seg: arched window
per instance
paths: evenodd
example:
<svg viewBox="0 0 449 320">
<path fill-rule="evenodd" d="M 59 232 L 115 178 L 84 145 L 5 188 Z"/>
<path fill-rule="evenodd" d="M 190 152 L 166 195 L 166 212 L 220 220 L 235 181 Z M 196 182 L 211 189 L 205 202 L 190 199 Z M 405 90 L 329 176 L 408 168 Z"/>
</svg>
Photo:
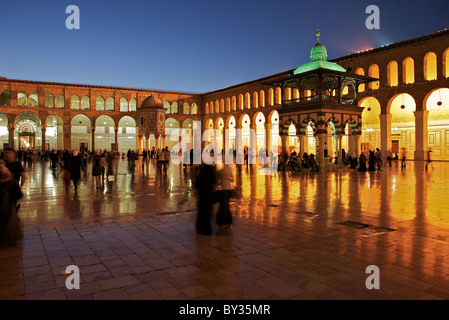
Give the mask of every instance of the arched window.
<svg viewBox="0 0 449 320">
<path fill-rule="evenodd" d="M 179 112 L 178 107 L 178 103 L 179 102 L 175 101 L 173 103 L 172 101 L 171 108 L 171 114 L 178 114 Z"/>
<path fill-rule="evenodd" d="M 183 104 L 183 114 L 188 115 L 190 114 L 190 107 L 189 103 L 185 102 Z"/>
<path fill-rule="evenodd" d="M 225 111 L 228 112 L 232 111 L 231 110 L 231 104 L 230 99 L 228 96 L 226 99 Z"/>
<path fill-rule="evenodd" d="M 193 103 L 191 107 L 191 114 L 193 115 L 197 115 L 198 113 L 198 108 L 196 103 Z"/>
<path fill-rule="evenodd" d="M 387 67 L 387 85 L 390 87 L 397 86 L 398 84 L 398 66 L 397 62 L 393 60 L 393 61 L 390 62 Z"/>
<path fill-rule="evenodd" d="M 291 100 L 291 88 L 286 88 L 285 91 L 285 100 Z"/>
<path fill-rule="evenodd" d="M 244 106 L 244 98 L 242 94 L 239 94 L 239 99 L 238 103 L 239 101 L 239 107 L 238 105 L 239 110 L 243 110 Z"/>
<path fill-rule="evenodd" d="M 106 111 L 115 111 L 115 102 L 114 98 L 110 97 L 108 97 L 106 101 Z"/>
<path fill-rule="evenodd" d="M 221 99 L 220 102 L 220 112 L 223 113 L 224 113 L 224 99 Z"/>
<path fill-rule="evenodd" d="M 249 93 L 246 93 L 245 96 L 245 108 L 249 109 L 250 107 L 251 109 L 251 98 Z"/>
<path fill-rule="evenodd" d="M 37 107 L 38 105 L 38 94 L 36 92 L 32 92 L 29 96 L 28 102 L 28 106 L 33 107 Z"/>
<path fill-rule="evenodd" d="M 56 96 L 55 101 L 55 107 L 59 109 L 63 109 L 65 106 L 65 99 L 63 95 L 61 94 L 60 94 Z"/>
<path fill-rule="evenodd" d="M 130 99 L 129 104 L 129 111 L 132 112 L 136 112 L 137 110 L 137 100 L 135 98 L 131 98 L 133 99 Z"/>
<path fill-rule="evenodd" d="M 166 108 L 166 112 L 164 113 L 169 114 L 170 114 L 170 103 L 168 101 L 164 101 L 163 106 L 165 110 Z"/>
<path fill-rule="evenodd" d="M 261 90 L 259 94 L 259 104 L 261 107 L 265 107 L 265 94 L 264 90 Z"/>
<path fill-rule="evenodd" d="M 104 111 L 105 109 L 105 102 L 103 97 L 102 96 L 98 96 L 96 99 L 96 110 L 99 111 Z"/>
<path fill-rule="evenodd" d="M 369 77 L 378 78 L 379 78 L 380 74 L 379 72 L 379 68 L 377 64 L 374 64 L 369 67 L 368 74 Z M 380 81 L 376 81 L 374 82 L 370 82 L 369 84 L 369 88 L 373 90 L 375 90 L 379 89 L 380 85 Z"/>
<path fill-rule="evenodd" d="M 433 52 L 428 52 L 424 58 L 424 79 L 428 81 L 437 79 L 437 57 L 435 53 Z"/>
<path fill-rule="evenodd" d="M 81 109 L 84 110 L 90 110 L 90 98 L 87 96 L 83 96 L 81 100 Z"/>
<path fill-rule="evenodd" d="M 216 100 L 214 105 L 215 107 L 214 111 L 215 113 L 219 113 L 220 111 L 220 104 L 218 100 Z"/>
<path fill-rule="evenodd" d="M 257 108 L 259 107 L 258 100 L 258 94 L 259 93 L 255 92 L 253 94 L 253 108 Z"/>
<path fill-rule="evenodd" d="M 356 75 L 360 75 L 364 76 L 365 74 L 364 70 L 363 68 L 359 68 L 357 69 L 356 69 L 355 73 Z M 360 84 L 358 90 L 358 92 L 364 92 L 365 90 L 365 84 Z"/>
<path fill-rule="evenodd" d="M 237 100 L 235 96 L 233 96 L 232 99 L 232 111 L 236 111 L 237 105 Z"/>
<path fill-rule="evenodd" d="M 128 100 L 126 98 L 122 97 L 120 100 L 120 111 L 123 112 L 127 112 L 129 111 Z"/>
<path fill-rule="evenodd" d="M 275 103 L 276 105 L 280 105 L 282 103 L 282 99 L 281 88 L 277 87 L 275 93 Z"/>
<path fill-rule="evenodd" d="M 76 95 L 72 95 L 71 98 L 71 109 L 76 110 L 80 109 L 80 100 L 78 96 Z"/>
<path fill-rule="evenodd" d="M 268 104 L 269 106 L 273 106 L 274 104 L 274 89 L 272 88 L 270 88 L 268 94 Z"/>
<path fill-rule="evenodd" d="M 410 57 L 407 57 L 403 62 L 403 83 L 407 84 L 411 84 L 415 82 L 414 60 Z"/>
<path fill-rule="evenodd" d="M 209 113 L 212 114 L 213 114 L 215 109 L 214 106 L 214 102 L 212 101 L 210 102 Z"/>
<path fill-rule="evenodd" d="M 449 48 L 444 52 L 443 57 L 443 75 L 445 78 L 449 78 Z"/>
<path fill-rule="evenodd" d="M 55 107 L 55 103 L 54 98 L 52 94 L 46 94 L 45 97 L 45 107 L 52 108 L 54 108 Z"/>
<path fill-rule="evenodd" d="M 18 106 L 28 106 L 28 97 L 26 93 L 22 91 L 23 92 L 19 92 L 18 95 L 17 102 Z"/>
<path fill-rule="evenodd" d="M 3 106 L 10 106 L 10 91 L 8 90 L 3 90 L 0 95 L 0 105 Z"/>
</svg>

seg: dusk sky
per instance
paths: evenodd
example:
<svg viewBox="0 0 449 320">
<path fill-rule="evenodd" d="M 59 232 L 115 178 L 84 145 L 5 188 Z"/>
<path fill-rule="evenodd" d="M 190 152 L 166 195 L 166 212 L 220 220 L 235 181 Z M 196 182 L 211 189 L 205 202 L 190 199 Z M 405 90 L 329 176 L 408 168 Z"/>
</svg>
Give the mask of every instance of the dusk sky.
<svg viewBox="0 0 449 320">
<path fill-rule="evenodd" d="M 410 1 L 324 0 L 320 1 L 280 0 L 201 1 L 197 0 L 147 1 L 137 0 L 116 1 L 90 0 L 55 0 L 17 1 L 1 1 L 0 26 L 2 36 L 0 76 L 15 79 L 87 84 L 204 93 L 292 69 L 309 61 L 310 48 L 316 43 L 315 31 L 320 26 L 320 42 L 326 46 L 330 59 L 366 49 L 380 46 L 424 35 L 448 28 L 449 0 Z M 80 30 L 67 30 L 65 23 L 68 16 L 65 12 L 68 5 L 77 5 L 80 10 Z M 364 12 L 369 5 L 377 5 L 380 10 L 380 30 L 368 30 L 364 24 L 369 15 Z"/>
</svg>

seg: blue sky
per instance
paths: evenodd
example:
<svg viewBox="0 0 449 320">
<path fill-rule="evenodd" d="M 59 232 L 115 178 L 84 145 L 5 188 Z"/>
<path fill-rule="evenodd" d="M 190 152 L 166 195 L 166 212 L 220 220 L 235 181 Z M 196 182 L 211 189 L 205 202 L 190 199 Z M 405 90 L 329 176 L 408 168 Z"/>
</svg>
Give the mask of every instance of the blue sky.
<svg viewBox="0 0 449 320">
<path fill-rule="evenodd" d="M 320 42 L 327 47 L 329 59 L 338 57 L 358 51 L 424 35 L 448 28 L 449 0 L 431 0 L 416 2 L 405 1 L 331 0 L 314 1 L 292 0 L 242 0 L 238 1 L 192 0 L 154 1 L 133 0 L 119 1 L 87 0 L 52 0 L 28 1 L 16 0 L 1 4 L 0 25 L 3 39 L 0 51 L 0 76 L 17 79 L 89 84 L 203 93 L 295 68 L 309 61 L 309 51 L 316 41 L 316 27 L 320 27 L 321 35 Z M 365 27 L 366 7 L 374 4 L 380 8 L 380 30 L 369 30 Z M 80 10 L 80 30 L 68 30 L 64 24 L 68 16 L 65 12 L 68 5 L 77 5 Z"/>
</svg>

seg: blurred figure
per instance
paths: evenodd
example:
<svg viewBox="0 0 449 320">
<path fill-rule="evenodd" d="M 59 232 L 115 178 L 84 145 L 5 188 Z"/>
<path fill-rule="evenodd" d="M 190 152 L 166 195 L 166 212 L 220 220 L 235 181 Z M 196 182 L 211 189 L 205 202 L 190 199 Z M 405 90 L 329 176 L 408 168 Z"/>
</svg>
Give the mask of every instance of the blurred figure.
<svg viewBox="0 0 449 320">
<path fill-rule="evenodd" d="M 81 172 L 83 165 L 82 158 L 78 151 L 74 150 L 73 153 L 69 163 L 70 163 L 69 168 L 70 175 L 71 179 L 72 180 L 74 185 L 74 189 L 77 190 L 78 184 L 78 182 L 81 177 Z"/>
<path fill-rule="evenodd" d="M 5 165 L 9 170 L 11 173 L 13 178 L 14 178 L 21 188 L 24 186 L 26 179 L 26 175 L 24 169 L 22 165 L 16 158 L 16 152 L 12 148 L 8 148 L 4 150 L 4 157 Z"/>
<path fill-rule="evenodd" d="M 114 176 L 114 167 L 113 169 L 114 161 L 114 156 L 111 150 L 110 152 L 108 152 L 106 157 L 107 171 L 107 181 L 109 178 L 109 176 Z"/>
<path fill-rule="evenodd" d="M 222 169 L 218 173 L 218 180 L 221 188 L 222 189 L 216 192 L 220 195 L 216 199 L 220 201 L 219 209 L 216 216 L 216 223 L 220 226 L 221 230 L 226 230 L 230 229 L 232 222 L 232 214 L 230 210 L 229 203 L 230 199 L 233 195 L 233 183 L 234 179 L 231 166 L 228 164 L 224 164 Z"/>
<path fill-rule="evenodd" d="M 211 165 L 204 163 L 199 167 L 199 173 L 196 179 L 195 183 L 195 187 L 198 193 L 198 211 L 196 223 L 196 230 L 198 234 L 208 235 L 212 234 L 211 220 L 214 201 L 213 197 L 216 186 L 217 180 L 217 174 L 215 164 Z"/>
<path fill-rule="evenodd" d="M 101 165 L 101 161 L 102 155 L 101 150 L 97 149 L 93 158 L 92 174 L 95 178 L 96 184 L 96 188 L 98 189 L 103 185 L 100 183 L 102 171 Z"/>
<path fill-rule="evenodd" d="M 428 167 L 431 167 L 433 170 L 433 166 L 431 160 L 431 154 L 432 150 L 430 147 L 427 152 L 427 160 L 426 165 L 425 167 L 427 171 Z"/>
<path fill-rule="evenodd" d="M 401 167 L 403 170 L 406 166 L 406 148 L 402 148 L 401 166 Z"/>
<path fill-rule="evenodd" d="M 19 186 L 16 182 L 12 174 L 6 166 L 4 162 L 0 160 L 0 204 L 1 202 L 0 211 L 0 247 L 4 247 L 16 245 L 23 237 L 23 235 L 20 224 L 20 220 L 17 213 L 17 201 L 23 196 Z"/>
</svg>

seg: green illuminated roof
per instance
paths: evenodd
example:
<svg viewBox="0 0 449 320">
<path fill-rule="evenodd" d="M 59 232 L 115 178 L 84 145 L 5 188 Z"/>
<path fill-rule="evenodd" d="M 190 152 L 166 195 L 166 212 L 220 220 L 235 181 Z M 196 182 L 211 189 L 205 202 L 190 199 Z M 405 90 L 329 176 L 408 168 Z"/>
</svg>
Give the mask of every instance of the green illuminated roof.
<svg viewBox="0 0 449 320">
<path fill-rule="evenodd" d="M 320 34 L 319 29 L 317 29 L 317 44 L 315 44 L 311 50 L 310 55 L 311 62 L 304 64 L 297 68 L 294 72 L 295 75 L 314 70 L 321 69 L 327 69 L 342 72 L 346 72 L 346 69 L 335 63 L 327 61 L 327 51 L 324 45 L 319 42 L 319 38 Z"/>
</svg>

